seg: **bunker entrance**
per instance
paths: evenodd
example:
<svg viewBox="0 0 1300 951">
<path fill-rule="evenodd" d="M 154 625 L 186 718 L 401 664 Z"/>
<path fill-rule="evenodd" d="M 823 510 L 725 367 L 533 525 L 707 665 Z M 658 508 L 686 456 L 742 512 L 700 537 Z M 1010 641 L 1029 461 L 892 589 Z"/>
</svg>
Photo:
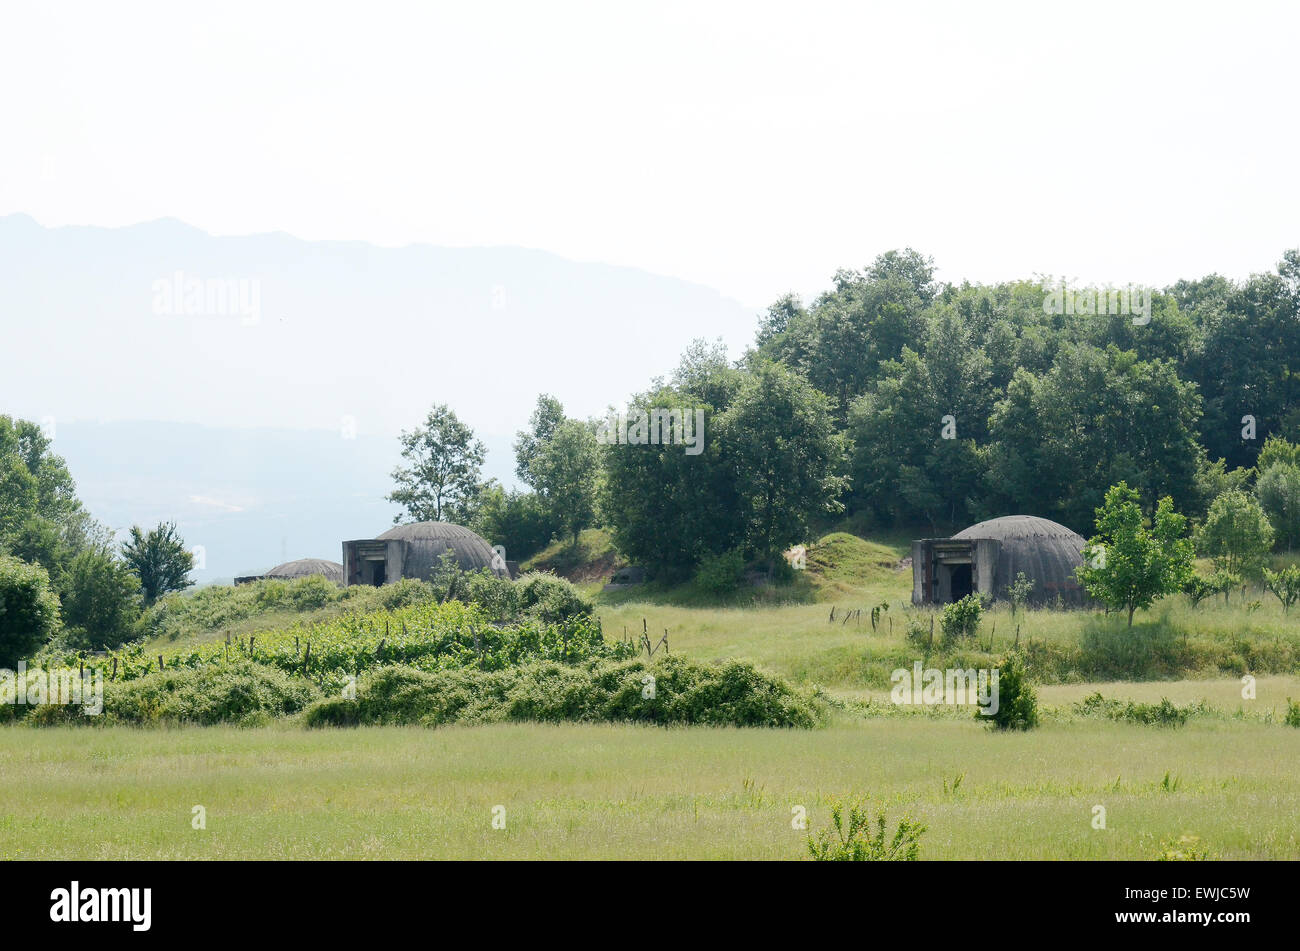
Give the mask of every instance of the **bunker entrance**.
<svg viewBox="0 0 1300 951">
<path fill-rule="evenodd" d="M 972 568 L 970 564 L 959 564 L 951 566 L 951 595 L 950 600 L 954 602 L 973 593 Z"/>
</svg>

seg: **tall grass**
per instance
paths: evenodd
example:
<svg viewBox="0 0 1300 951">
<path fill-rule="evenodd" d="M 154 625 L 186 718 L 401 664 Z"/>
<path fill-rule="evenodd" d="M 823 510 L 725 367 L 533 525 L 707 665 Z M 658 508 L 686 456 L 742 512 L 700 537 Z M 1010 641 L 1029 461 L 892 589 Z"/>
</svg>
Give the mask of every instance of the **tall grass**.
<svg viewBox="0 0 1300 951">
<path fill-rule="evenodd" d="M 1014 736 L 985 731 L 967 717 L 958 722 L 919 717 L 861 722 L 812 732 L 598 725 L 496 725 L 438 730 L 366 727 L 355 730 L 187 728 L 164 731 L 0 728 L 0 769 L 23 780 L 0 785 L 0 857 L 48 859 L 448 858 L 804 859 L 807 833 L 827 825 L 833 798 L 867 796 L 894 816 L 908 813 L 927 826 L 921 859 L 1151 859 L 1167 840 L 1194 835 L 1223 859 L 1286 859 L 1300 854 L 1300 730 L 1231 721 L 1194 720 L 1175 730 L 1096 720 L 1052 725 Z M 1092 807 L 1100 803 L 1109 812 L 1106 830 L 1091 829 Z M 806 807 L 808 832 L 791 826 L 792 808 Z M 207 829 L 191 828 L 192 806 L 206 807 Z M 506 829 L 491 828 L 495 805 L 505 807 Z"/>
</svg>

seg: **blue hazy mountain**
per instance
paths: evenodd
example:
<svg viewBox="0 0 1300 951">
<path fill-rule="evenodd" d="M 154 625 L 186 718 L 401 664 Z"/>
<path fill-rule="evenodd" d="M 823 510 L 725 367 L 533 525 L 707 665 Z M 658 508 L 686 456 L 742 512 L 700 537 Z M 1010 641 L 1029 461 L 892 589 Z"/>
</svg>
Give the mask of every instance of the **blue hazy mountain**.
<svg viewBox="0 0 1300 951">
<path fill-rule="evenodd" d="M 188 542 L 206 548 L 205 580 L 265 569 L 287 557 L 338 557 L 341 539 L 371 535 L 392 523 L 393 508 L 383 501 L 397 457 L 396 433 L 419 423 L 433 403 L 448 403 L 489 447 L 487 474 L 512 482 L 511 442 L 542 391 L 559 397 L 573 416 L 599 415 L 673 368 L 690 339 L 721 337 L 737 356 L 754 335 L 754 311 L 703 286 L 626 267 L 571 261 L 546 252 L 515 248 L 380 247 L 358 242 L 311 242 L 280 234 L 220 238 L 171 219 L 122 228 L 43 227 L 25 215 L 0 219 L 0 412 L 48 422 L 92 513 L 113 527 L 176 518 Z"/>
</svg>

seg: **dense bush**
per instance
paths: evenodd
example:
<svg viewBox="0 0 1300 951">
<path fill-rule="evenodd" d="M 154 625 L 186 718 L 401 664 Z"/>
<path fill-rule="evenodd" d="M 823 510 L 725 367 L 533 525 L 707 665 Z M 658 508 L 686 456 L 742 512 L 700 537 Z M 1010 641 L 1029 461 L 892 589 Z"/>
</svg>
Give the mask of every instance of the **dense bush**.
<svg viewBox="0 0 1300 951">
<path fill-rule="evenodd" d="M 394 583 L 376 587 L 365 585 L 356 585 L 342 589 L 341 599 L 348 603 L 349 610 L 360 611 L 395 611 L 410 606 L 430 603 L 437 600 L 437 595 L 433 585 L 425 581 L 404 578 Z"/>
<path fill-rule="evenodd" d="M 264 579 L 236 586 L 213 585 L 188 592 L 170 594 L 160 599 L 145 613 L 141 627 L 147 636 L 177 639 L 183 636 L 213 631 L 270 613 L 310 612 L 338 603 L 339 609 L 362 613 L 396 609 L 436 600 L 435 590 L 429 583 L 412 579 L 403 579 L 393 584 L 380 587 L 361 585 L 341 588 L 321 576 L 309 576 L 288 581 L 277 579 Z"/>
<path fill-rule="evenodd" d="M 701 561 L 695 575 L 696 586 L 705 593 L 716 595 L 724 595 L 738 590 L 744 579 L 744 571 L 745 563 L 743 553 L 737 548 L 715 555 L 706 555 Z"/>
<path fill-rule="evenodd" d="M 518 580 L 520 610 L 546 623 L 554 623 L 571 618 L 591 615 L 593 608 L 592 603 L 583 598 L 569 581 L 549 573 L 532 572 L 521 576 Z"/>
<path fill-rule="evenodd" d="M 1095 618 L 1086 624 L 1080 635 L 1080 667 L 1098 679 L 1145 679 L 1171 675 L 1180 669 L 1180 642 L 1172 626 L 1160 622 L 1129 628 Z"/>
<path fill-rule="evenodd" d="M 146 636 L 175 638 L 215 630 L 267 613 L 292 610 L 297 588 L 312 579 L 303 578 L 290 581 L 267 579 L 235 586 L 215 585 L 199 588 L 193 591 L 166 595 L 145 612 L 141 626 Z M 341 597 L 343 590 L 331 585 L 335 592 L 334 597 Z M 311 601 L 319 600 L 319 594 L 305 599 Z"/>
<path fill-rule="evenodd" d="M 756 671 L 751 665 L 733 662 L 715 667 L 668 657 L 659 663 L 596 661 L 573 667 L 551 662 L 534 663 L 498 671 L 467 669 L 426 672 L 407 667 L 383 667 L 362 679 L 355 699 L 333 698 L 320 701 L 307 710 L 305 721 L 312 726 L 375 724 L 421 724 L 434 726 L 457 722 L 538 721 L 632 722 L 745 726 L 811 727 L 823 721 L 824 711 L 818 702 L 797 693 L 782 681 Z"/>
<path fill-rule="evenodd" d="M 969 638 L 973 638 L 978 629 L 982 614 L 982 605 L 980 599 L 974 595 L 967 595 L 943 608 L 940 623 L 945 645 L 952 645 Z"/>
<path fill-rule="evenodd" d="M 47 571 L 42 567 L 0 554 L 0 666 L 13 667 L 19 660 L 29 656 L 43 645 L 57 632 L 60 623 L 58 599 L 51 587 Z"/>
<path fill-rule="evenodd" d="M 297 713 L 322 695 L 306 678 L 294 677 L 272 667 L 238 659 L 229 663 L 205 665 L 199 668 L 158 671 L 132 681 L 105 681 L 103 716 L 85 717 L 80 706 L 43 705 L 30 708 L 28 718 L 33 724 L 66 723 L 130 723 L 137 724 L 172 723 L 257 725 L 285 715 Z"/>
<path fill-rule="evenodd" d="M 977 719 L 987 719 L 998 730 L 1027 730 L 1036 726 L 1038 722 L 1037 696 L 1029 682 L 1023 659 L 1019 653 L 1013 651 L 1000 664 L 997 696 L 998 708 L 996 712 L 986 716 L 982 708 L 976 712 Z"/>
<path fill-rule="evenodd" d="M 530 618 L 547 625 L 590 616 L 593 606 L 566 580 L 547 573 L 531 573 L 514 582 L 487 571 L 465 572 L 451 558 L 443 558 L 430 581 L 404 579 L 379 587 L 364 585 L 340 587 L 317 575 L 291 580 L 265 579 L 236 586 L 212 586 L 160 598 L 145 614 L 140 628 L 145 637 L 175 639 L 229 628 L 265 615 L 319 612 L 314 620 L 337 615 L 368 615 L 454 600 L 479 606 L 486 621 L 501 624 Z"/>
<path fill-rule="evenodd" d="M 490 619 L 497 622 L 506 622 L 518 616 L 521 602 L 520 587 L 508 578 L 499 577 L 489 571 L 484 570 L 470 574 L 467 579 L 466 594 L 468 601 L 479 606 Z"/>
<path fill-rule="evenodd" d="M 1210 709 L 1201 701 L 1180 708 L 1165 697 L 1157 705 L 1104 697 L 1099 691 L 1073 705 L 1074 712 L 1080 716 L 1093 717 L 1151 725 L 1182 726 L 1190 716 L 1206 714 Z"/>
</svg>

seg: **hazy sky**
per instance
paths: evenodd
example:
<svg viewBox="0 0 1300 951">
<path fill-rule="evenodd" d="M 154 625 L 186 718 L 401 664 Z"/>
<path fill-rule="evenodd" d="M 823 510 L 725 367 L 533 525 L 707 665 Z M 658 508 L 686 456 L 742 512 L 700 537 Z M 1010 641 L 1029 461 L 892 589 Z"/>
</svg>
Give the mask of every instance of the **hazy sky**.
<svg viewBox="0 0 1300 951">
<path fill-rule="evenodd" d="M 1048 273 L 1083 279 L 1159 284 L 1216 270 L 1236 277 L 1271 267 L 1284 248 L 1300 244 L 1296 44 L 1300 4 L 889 4 L 521 3 L 282 5 L 257 3 L 8 5 L 0 23 L 0 212 L 27 212 L 43 224 L 123 225 L 170 215 L 220 235 L 282 230 L 304 238 L 537 247 L 579 259 L 632 265 L 705 283 L 757 309 L 787 289 L 816 293 L 838 267 L 859 267 L 887 248 L 911 245 L 935 256 L 945 279 L 990 279 Z"/>
</svg>

